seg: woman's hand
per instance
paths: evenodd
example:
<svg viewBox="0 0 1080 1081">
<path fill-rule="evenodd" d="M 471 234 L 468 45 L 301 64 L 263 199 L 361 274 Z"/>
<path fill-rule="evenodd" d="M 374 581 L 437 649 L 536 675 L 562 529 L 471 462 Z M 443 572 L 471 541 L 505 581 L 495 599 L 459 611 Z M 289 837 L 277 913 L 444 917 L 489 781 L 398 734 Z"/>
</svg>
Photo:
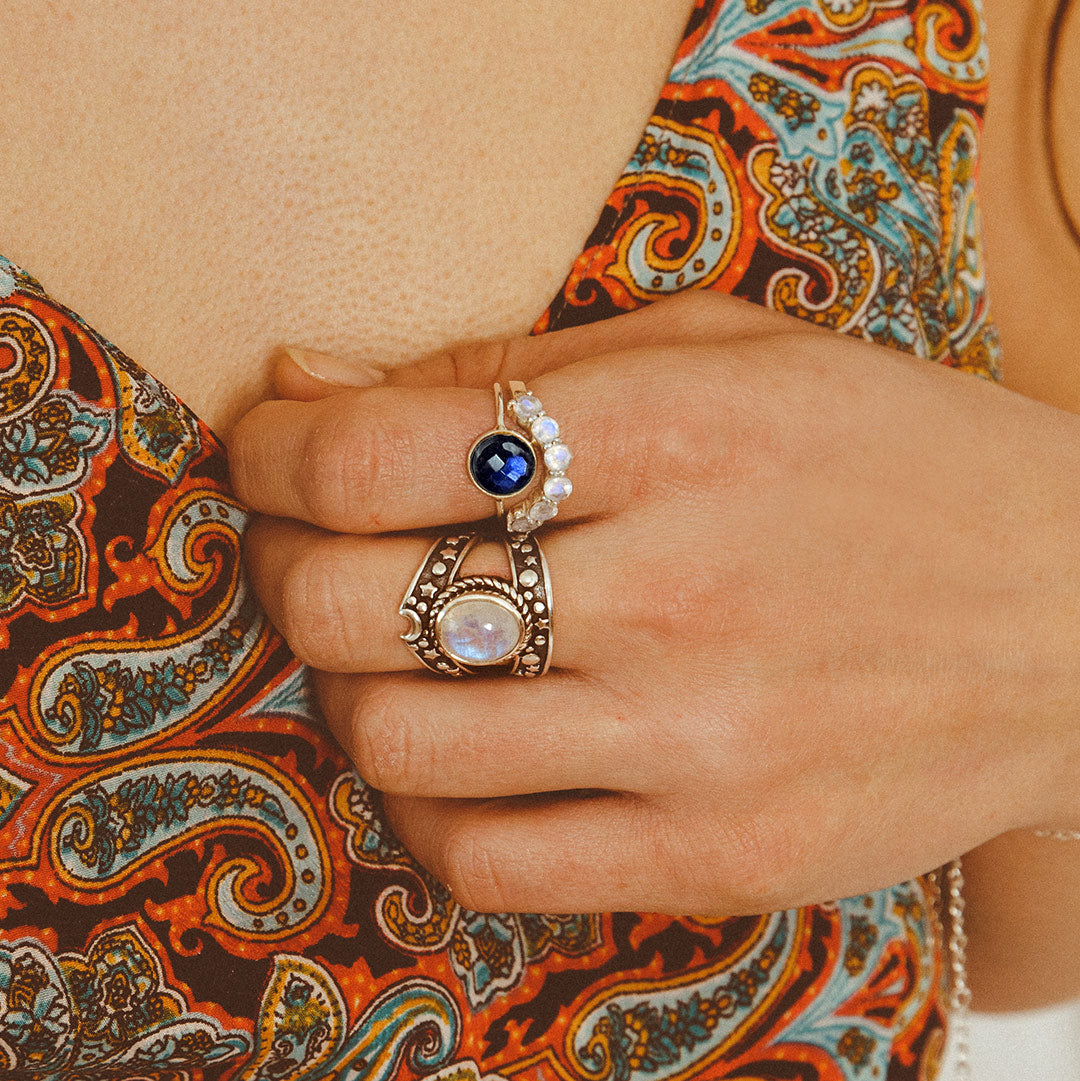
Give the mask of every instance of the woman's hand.
<svg viewBox="0 0 1080 1081">
<path fill-rule="evenodd" d="M 858 893 L 921 873 L 1011 827 L 1080 825 L 1080 497 L 1080 420 L 967 375 L 812 328 L 721 295 L 692 294 L 604 323 L 532 339 L 464 348 L 388 374 L 380 386 L 344 390 L 282 365 L 279 400 L 262 403 L 238 424 L 230 449 L 237 493 L 264 517 L 251 526 L 246 553 L 257 594 L 296 654 L 313 667 L 327 722 L 366 780 L 385 793 L 387 815 L 403 843 L 468 906 L 482 911 L 646 910 L 720 915 L 771 910 Z M 559 422 L 574 451 L 573 494 L 538 534 L 551 569 L 555 601 L 554 668 L 539 681 L 502 677 L 444 680 L 423 671 L 401 639 L 400 602 L 433 537 L 492 514 L 494 505 L 472 486 L 464 464 L 472 440 L 493 426 L 492 381 L 524 380 Z M 464 572 L 507 572 L 495 548 L 472 557 Z"/>
</svg>

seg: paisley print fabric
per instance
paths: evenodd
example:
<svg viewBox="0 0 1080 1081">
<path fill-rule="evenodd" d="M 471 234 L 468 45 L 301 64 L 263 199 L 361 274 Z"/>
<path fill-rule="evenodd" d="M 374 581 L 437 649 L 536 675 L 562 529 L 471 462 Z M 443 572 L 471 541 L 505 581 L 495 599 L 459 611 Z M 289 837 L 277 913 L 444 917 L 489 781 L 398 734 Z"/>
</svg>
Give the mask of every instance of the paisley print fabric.
<svg viewBox="0 0 1080 1081">
<path fill-rule="evenodd" d="M 481 914 L 464 909 L 411 859 L 382 822 L 380 801 L 325 734 L 304 671 L 260 611 L 241 574 L 238 545 L 248 516 L 230 493 L 221 444 L 169 391 L 11 264 L 0 259 L 0 871 L 0 1076 L 35 1081 L 438 1078 L 442 1081 L 679 1081 L 696 1078 L 790 1081 L 921 1081 L 935 1077 L 943 1036 L 941 941 L 932 879 L 802 910 L 725 921 L 637 914 Z M 974 184 L 987 59 L 976 0 L 699 0 L 657 109 L 584 250 L 536 332 L 608 317 L 683 288 L 722 289 L 814 322 L 993 378 L 999 354 L 987 311 Z"/>
<path fill-rule="evenodd" d="M 562 291 L 537 325 L 538 331 L 570 326 L 633 309 L 662 295 L 689 288 L 716 288 L 865 339 L 994 378 L 999 376 L 999 345 L 988 314 L 975 185 L 979 130 L 986 89 L 987 52 L 978 0 L 699 0 L 657 109 Z"/>
</svg>

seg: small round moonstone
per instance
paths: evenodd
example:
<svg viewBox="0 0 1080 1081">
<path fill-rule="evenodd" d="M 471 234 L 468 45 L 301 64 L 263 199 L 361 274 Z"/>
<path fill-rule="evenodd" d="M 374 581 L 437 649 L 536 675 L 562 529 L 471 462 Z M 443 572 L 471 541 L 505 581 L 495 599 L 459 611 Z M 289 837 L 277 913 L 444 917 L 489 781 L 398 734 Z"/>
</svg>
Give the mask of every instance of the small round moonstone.
<svg viewBox="0 0 1080 1081">
<path fill-rule="evenodd" d="M 513 400 L 513 407 L 516 415 L 523 420 L 528 420 L 536 416 L 543 410 L 539 400 L 536 396 L 529 394 L 524 394 Z"/>
<path fill-rule="evenodd" d="M 546 499 L 541 499 L 532 506 L 529 512 L 530 516 L 537 522 L 544 522 L 556 516 L 558 509 L 556 504 Z"/>
<path fill-rule="evenodd" d="M 502 498 L 519 493 L 527 487 L 535 474 L 536 462 L 534 451 L 526 440 L 511 433 L 501 432 L 492 432 L 480 439 L 473 448 L 469 460 L 469 471 L 477 485 L 486 493 L 496 498 Z"/>
<path fill-rule="evenodd" d="M 546 467 L 553 472 L 560 473 L 565 472 L 572 459 L 572 455 L 568 445 L 561 443 L 554 443 L 547 447 L 544 453 L 544 459 Z"/>
<path fill-rule="evenodd" d="M 572 483 L 568 477 L 560 475 L 547 477 L 544 483 L 544 496 L 555 502 L 560 502 L 572 493 Z"/>
<path fill-rule="evenodd" d="M 524 624 L 519 614 L 493 598 L 472 594 L 452 600 L 441 613 L 437 622 L 436 634 L 440 645 L 453 658 L 467 664 L 496 664 L 510 657 L 520 644 L 524 631 Z"/>
<path fill-rule="evenodd" d="M 534 438 L 541 444 L 550 444 L 559 437 L 559 425 L 554 419 L 548 416 L 542 416 L 535 419 L 531 425 L 531 432 Z"/>
</svg>

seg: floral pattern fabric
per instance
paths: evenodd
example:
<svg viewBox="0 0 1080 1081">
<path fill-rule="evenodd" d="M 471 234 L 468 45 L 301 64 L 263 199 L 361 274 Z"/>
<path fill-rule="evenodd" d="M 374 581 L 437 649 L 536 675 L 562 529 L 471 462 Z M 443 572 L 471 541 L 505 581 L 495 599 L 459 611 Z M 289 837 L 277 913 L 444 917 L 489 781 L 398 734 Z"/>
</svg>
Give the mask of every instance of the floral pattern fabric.
<svg viewBox="0 0 1080 1081">
<path fill-rule="evenodd" d="M 321 724 L 305 671 L 267 621 L 242 576 L 238 548 L 248 514 L 229 491 L 226 458 L 215 436 L 162 385 L 8 261 L 0 262 L 0 1075 L 22 1081 L 437 1078 L 446 1081 L 680 1081 L 701 1078 L 788 1081 L 922 1081 L 935 1075 L 944 1033 L 941 942 L 930 878 L 822 906 L 729 920 L 639 914 L 481 914 L 464 909 L 408 855 L 383 823 L 378 794 L 363 783 Z M 983 26 L 976 0 L 698 0 L 661 100 L 582 254 L 535 332 L 609 317 L 680 289 L 721 289 L 825 326 L 994 378 L 998 347 L 988 319 L 974 182 L 987 71 Z"/>
</svg>

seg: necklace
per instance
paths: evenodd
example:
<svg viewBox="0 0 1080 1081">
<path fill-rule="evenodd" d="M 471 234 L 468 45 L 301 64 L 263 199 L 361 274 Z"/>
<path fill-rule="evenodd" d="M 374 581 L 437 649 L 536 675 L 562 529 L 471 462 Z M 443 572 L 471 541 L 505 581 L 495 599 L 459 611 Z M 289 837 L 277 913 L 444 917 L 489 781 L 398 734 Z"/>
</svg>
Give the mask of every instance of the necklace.
<svg viewBox="0 0 1080 1081">
<path fill-rule="evenodd" d="M 965 902 L 963 894 L 964 882 L 961 859 L 957 858 L 929 876 L 935 894 L 935 906 L 944 929 L 947 981 L 946 1003 L 949 1015 L 949 1030 L 954 1051 L 955 1081 L 970 1081 L 969 1014 L 972 996 L 967 977 L 967 938 L 964 928 Z"/>
<path fill-rule="evenodd" d="M 969 1030 L 969 1016 L 972 998 L 971 988 L 968 982 L 966 961 L 968 940 L 964 928 L 965 902 L 963 894 L 964 880 L 961 858 L 957 858 L 930 877 L 937 892 L 938 911 L 947 922 L 946 941 L 946 962 L 948 969 L 948 990 L 946 999 L 950 1017 L 950 1027 L 954 1049 L 955 1077 L 958 1081 L 971 1081 Z M 1034 830 L 1036 836 L 1062 842 L 1080 842 L 1080 831 L 1068 830 Z"/>
</svg>

